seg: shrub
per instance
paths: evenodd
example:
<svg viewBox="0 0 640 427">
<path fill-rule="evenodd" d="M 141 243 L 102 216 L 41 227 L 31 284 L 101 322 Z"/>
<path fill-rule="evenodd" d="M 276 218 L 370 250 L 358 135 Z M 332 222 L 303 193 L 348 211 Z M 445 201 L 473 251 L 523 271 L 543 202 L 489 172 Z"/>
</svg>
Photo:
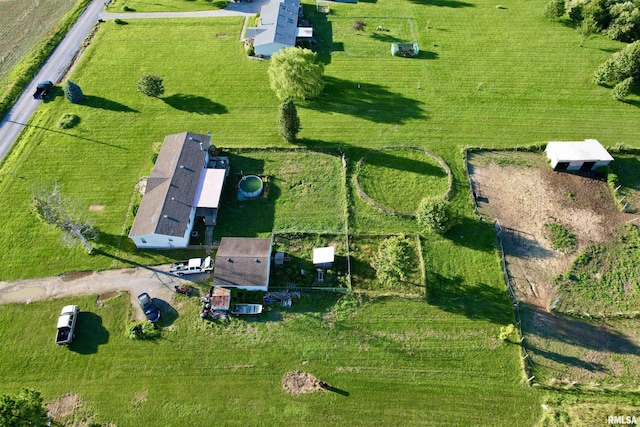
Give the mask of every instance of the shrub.
<svg viewBox="0 0 640 427">
<path fill-rule="evenodd" d="M 565 13 L 566 9 L 564 0 L 550 0 L 545 7 L 544 15 L 549 19 L 556 19 L 562 17 Z"/>
<path fill-rule="evenodd" d="M 123 6 L 122 7 L 122 11 L 126 12 L 130 12 L 135 10 L 126 5 L 125 5 Z"/>
<path fill-rule="evenodd" d="M 449 213 L 447 202 L 441 199 L 433 198 L 425 198 L 421 201 L 416 213 L 416 218 L 419 226 L 424 233 L 432 233 L 443 234 L 449 229 Z"/>
<path fill-rule="evenodd" d="M 131 339 L 143 340 L 144 339 L 153 339 L 157 338 L 160 334 L 158 327 L 154 324 L 150 322 L 144 321 L 131 324 L 127 331 L 127 336 Z"/>
<path fill-rule="evenodd" d="M 286 142 L 293 143 L 296 141 L 297 135 L 300 130 L 300 122 L 294 102 L 290 99 L 286 99 L 281 105 L 279 119 L 279 133 Z"/>
<path fill-rule="evenodd" d="M 378 251 L 374 256 L 374 259 L 371 265 L 376 271 L 376 275 L 381 285 L 386 288 L 394 288 L 400 285 L 407 280 L 408 276 L 405 270 L 411 263 L 415 256 L 414 251 L 407 239 L 399 236 L 395 236 L 384 240 L 380 245 Z"/>
<path fill-rule="evenodd" d="M 546 223 L 545 226 L 549 232 L 548 238 L 550 241 L 553 248 L 565 252 L 569 252 L 573 250 L 577 247 L 576 240 L 576 236 L 560 224 L 554 223 Z"/>
<path fill-rule="evenodd" d="M 253 44 L 254 43 L 250 43 L 247 49 L 247 56 L 255 56 L 255 48 Z"/>
<path fill-rule="evenodd" d="M 583 13 L 583 8 L 584 8 L 583 4 L 575 4 L 569 9 L 568 14 L 569 17 L 572 22 L 578 23 L 582 22 L 584 18 Z"/>
<path fill-rule="evenodd" d="M 615 85 L 612 91 L 612 96 L 617 100 L 621 100 L 628 96 L 633 88 L 634 82 L 634 77 L 628 77 L 619 83 Z"/>
<path fill-rule="evenodd" d="M 81 89 L 77 84 L 70 80 L 67 80 L 64 86 L 64 90 L 65 98 L 70 102 L 76 104 L 82 102 L 84 97 L 83 93 Z"/>
<path fill-rule="evenodd" d="M 138 91 L 148 96 L 153 97 L 158 97 L 164 93 L 163 79 L 155 75 L 144 73 L 138 82 Z"/>
<path fill-rule="evenodd" d="M 514 324 L 508 324 L 510 325 L 500 327 L 499 339 L 505 341 L 509 338 L 510 335 L 514 332 L 515 328 Z"/>
<path fill-rule="evenodd" d="M 365 29 L 366 23 L 360 19 L 355 19 L 353 24 L 352 25 L 352 29 L 356 30 L 357 31 L 361 31 Z"/>
<path fill-rule="evenodd" d="M 126 25 L 127 23 L 127 22 L 118 18 L 116 18 L 115 20 L 114 18 L 114 23 L 118 25 Z"/>
<path fill-rule="evenodd" d="M 75 127 L 78 123 L 79 123 L 80 119 L 77 115 L 67 113 L 63 115 L 60 119 L 57 124 L 57 127 L 61 129 L 67 129 Z"/>
</svg>

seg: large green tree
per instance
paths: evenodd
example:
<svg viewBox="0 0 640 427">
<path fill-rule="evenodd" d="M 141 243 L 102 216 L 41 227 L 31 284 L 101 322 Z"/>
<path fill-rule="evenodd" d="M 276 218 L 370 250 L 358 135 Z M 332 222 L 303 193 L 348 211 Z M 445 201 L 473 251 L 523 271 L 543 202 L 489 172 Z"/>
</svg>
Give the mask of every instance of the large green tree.
<svg viewBox="0 0 640 427">
<path fill-rule="evenodd" d="M 279 119 L 279 133 L 286 142 L 293 143 L 296 141 L 297 135 L 300 129 L 300 122 L 294 102 L 290 99 L 285 99 L 281 105 Z"/>
<path fill-rule="evenodd" d="M 40 393 L 34 390 L 24 388 L 18 395 L 14 396 L 6 394 L 0 397 L 0 426 L 7 427 L 22 427 L 26 426 L 43 427 L 47 425 L 47 410 L 43 403 Z"/>
<path fill-rule="evenodd" d="M 138 82 L 138 91 L 148 96 L 153 97 L 158 97 L 164 93 L 163 79 L 158 76 L 146 73 L 142 75 L 142 76 Z"/>
<path fill-rule="evenodd" d="M 302 100 L 318 96 L 322 91 L 324 87 L 323 75 L 324 71 L 324 67 L 322 63 L 318 62 L 316 54 L 309 49 L 297 48 L 287 48 L 281 50 L 271 57 L 268 72 L 271 88 L 279 99 L 283 101 L 287 99 L 298 100 Z"/>
<path fill-rule="evenodd" d="M 611 84 L 615 84 L 614 91 L 614 97 L 620 99 L 628 94 L 632 88 L 640 83 L 640 40 L 628 45 L 622 50 L 613 54 L 612 57 L 599 66 L 595 71 L 593 77 L 595 83 L 600 85 Z"/>
<path fill-rule="evenodd" d="M 548 19 L 556 19 L 562 17 L 566 11 L 565 0 L 550 0 L 545 7 L 544 14 Z"/>
</svg>

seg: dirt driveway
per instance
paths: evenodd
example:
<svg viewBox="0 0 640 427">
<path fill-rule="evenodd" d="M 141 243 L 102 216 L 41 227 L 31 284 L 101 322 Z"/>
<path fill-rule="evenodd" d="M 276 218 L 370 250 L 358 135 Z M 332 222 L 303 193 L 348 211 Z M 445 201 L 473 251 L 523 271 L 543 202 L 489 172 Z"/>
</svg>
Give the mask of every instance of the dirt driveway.
<svg viewBox="0 0 640 427">
<path fill-rule="evenodd" d="M 12 282 L 0 282 L 0 304 L 13 302 L 28 303 L 35 301 L 77 295 L 89 295 L 93 294 L 97 296 L 114 291 L 125 291 L 129 293 L 132 305 L 136 307 L 138 318 L 143 321 L 144 316 L 136 301 L 136 296 L 143 292 L 149 293 L 151 297 L 161 299 L 171 304 L 175 293 L 174 286 L 203 282 L 211 278 L 211 274 L 198 274 L 190 275 L 188 279 L 176 277 L 168 272 L 169 266 L 144 267 L 96 272 L 80 272 L 63 274 L 59 276 L 19 280 Z"/>
</svg>

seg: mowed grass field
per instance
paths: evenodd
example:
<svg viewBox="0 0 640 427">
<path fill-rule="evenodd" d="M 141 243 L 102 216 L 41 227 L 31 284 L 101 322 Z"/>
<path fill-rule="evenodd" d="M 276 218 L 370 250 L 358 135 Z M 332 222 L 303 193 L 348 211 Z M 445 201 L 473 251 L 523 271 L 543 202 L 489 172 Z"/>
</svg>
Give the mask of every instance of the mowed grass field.
<svg viewBox="0 0 640 427">
<path fill-rule="evenodd" d="M 20 305 L 0 305 L 0 321 L 3 326 L 2 349 L 0 368 L 3 393 L 16 390 L 25 385 L 41 390 L 46 400 L 53 400 L 67 393 L 76 393 L 85 403 L 84 409 L 95 423 L 113 422 L 120 427 L 145 425 L 194 426 L 216 423 L 234 426 L 259 425 L 459 425 L 492 426 L 532 425 L 541 413 L 535 390 L 522 385 L 517 347 L 497 340 L 498 325 L 489 319 L 471 320 L 462 313 L 452 314 L 421 299 L 380 298 L 367 300 L 351 309 L 327 295 L 314 294 L 295 301 L 290 311 L 270 310 L 257 321 L 232 318 L 228 324 L 211 323 L 200 320 L 198 299 L 177 298 L 178 316 L 166 314 L 161 338 L 154 341 L 133 341 L 125 336 L 130 300 L 122 296 L 96 305 L 96 297 L 82 297 Z M 73 303 L 82 307 L 75 342 L 67 349 L 54 345 L 54 325 L 60 306 Z M 280 382 L 285 373 L 298 370 L 308 372 L 332 385 L 335 391 L 293 396 L 284 391 Z"/>
<path fill-rule="evenodd" d="M 107 11 L 116 13 L 124 11 L 137 12 L 171 12 L 194 11 L 220 9 L 227 7 L 230 1 L 226 0 L 112 0 L 106 8 Z"/>
<path fill-rule="evenodd" d="M 59 21 L 81 1 L 75 0 L 50 0 L 43 2 L 38 2 L 15 0 L 5 0 L 0 3 L 0 27 L 2 36 L 0 38 L 0 91 L 4 92 L 7 78 L 12 69 L 33 49 L 46 38 L 51 36 Z"/>
<path fill-rule="evenodd" d="M 357 233 L 416 233 L 415 221 L 384 216 L 354 195 L 351 181 L 356 161 L 371 149 L 399 143 L 426 147 L 441 155 L 452 169 L 455 225 L 443 238 L 421 239 L 423 260 L 415 260 L 414 270 L 424 261 L 427 283 L 423 296 L 407 298 L 375 298 L 348 315 L 332 297 L 306 297 L 288 314 L 269 314 L 256 322 L 234 321 L 225 327 L 202 327 L 196 302 L 177 301 L 177 318 L 163 332 L 163 338 L 152 343 L 132 342 L 123 336 L 129 307 L 124 298 L 96 308 L 95 297 L 0 307 L 0 318 L 7 331 L 0 344 L 15 351 L 2 357 L 3 391 L 17 391 L 21 385 L 34 385 L 51 400 L 67 392 L 78 392 L 97 412 L 101 422 L 114 421 L 120 426 L 149 424 L 192 425 L 223 419 L 225 424 L 310 425 L 533 425 L 540 416 L 540 394 L 524 386 L 519 347 L 497 340 L 499 327 L 514 321 L 504 284 L 491 224 L 478 223 L 473 216 L 461 155 L 463 146 L 510 147 L 550 140 L 597 138 L 606 145 L 640 143 L 635 127 L 638 111 L 633 97 L 628 104 L 613 101 L 608 90 L 590 83 L 591 71 L 622 44 L 594 37 L 578 48 L 579 36 L 571 29 L 542 18 L 544 1 L 503 3 L 504 10 L 485 0 L 472 3 L 458 1 L 383 0 L 373 3 L 331 4 L 331 15 L 312 14 L 326 67 L 326 89 L 321 97 L 297 105 L 302 124 L 299 144 L 284 144 L 277 133 L 278 101 L 268 87 L 267 61 L 248 61 L 238 40 L 243 19 L 131 21 L 128 25 L 105 24 L 72 75 L 88 97 L 84 105 L 69 105 L 61 96 L 42 106 L 0 172 L 0 242 L 3 248 L 0 279 L 49 275 L 71 270 L 108 268 L 167 261 L 178 254 L 136 251 L 124 235 L 133 218 L 129 210 L 137 182 L 151 170 L 154 150 L 167 133 L 212 131 L 214 145 L 225 148 L 299 148 L 327 153 L 340 147 L 346 152 L 350 231 Z M 29 211 L 31 189 L 50 179 L 60 181 L 65 191 L 88 205 L 105 206 L 91 213 L 102 233 L 98 246 L 107 256 L 61 247 L 58 232 L 37 222 Z M 88 316 L 96 336 L 72 351 L 54 348 L 52 327 L 60 305 L 75 301 L 96 316 Z M 343 392 L 292 397 L 281 392 L 280 378 L 288 370 L 308 370 Z M 163 76 L 166 92 L 159 100 L 136 93 L 136 83 L 143 71 Z M 391 41 L 418 41 L 423 54 L 417 59 L 394 58 L 389 55 Z M 64 112 L 81 116 L 79 127 L 62 131 L 54 127 Z M 274 209 L 273 224 L 286 223 L 278 215 L 294 212 L 283 207 Z M 350 28 L 356 17 L 367 22 L 364 33 Z M 302 218 L 302 226 L 312 227 L 321 216 Z M 314 169 L 298 181 L 313 182 Z M 340 225 L 342 216 L 326 223 Z"/>
<path fill-rule="evenodd" d="M 413 1 L 382 2 L 353 5 L 334 4 L 328 16 L 306 8 L 316 24 L 321 51 L 335 50 L 326 57 L 326 88 L 321 98 L 299 104 L 302 129 L 298 146 L 325 150 L 342 146 L 352 166 L 369 148 L 402 143 L 428 147 L 444 157 L 454 172 L 454 202 L 462 216 L 470 215 L 460 151 L 464 145 L 513 146 L 551 139 L 597 138 L 606 145 L 622 142 L 636 146 L 640 138 L 634 128 L 637 106 L 612 100 L 608 90 L 590 83 L 591 70 L 620 45 L 597 37 L 578 47 L 579 39 L 573 30 L 540 17 L 541 3 L 505 4 L 505 10 L 488 3 L 432 5 Z M 268 87 L 267 61 L 248 61 L 238 40 L 242 18 L 205 20 L 137 21 L 121 26 L 107 22 L 72 75 L 88 97 L 82 105 L 69 105 L 61 96 L 41 107 L 1 172 L 0 240 L 7 248 L 1 262 L 3 279 L 52 274 L 70 270 L 110 268 L 132 262 L 150 263 L 163 261 L 157 254 L 136 252 L 124 234 L 132 220 L 129 207 L 137 181 L 151 170 L 152 147 L 167 134 L 189 130 L 199 132 L 212 131 L 214 143 L 222 147 L 285 147 L 276 130 L 278 102 Z M 112 257 L 89 257 L 80 249 L 60 249 L 58 232 L 35 221 L 29 210 L 31 188 L 49 180 L 58 180 L 68 194 L 79 197 L 86 205 L 104 205 L 104 210 L 91 213 L 102 233 L 99 246 Z M 352 226 L 355 231 L 415 232 L 414 223 L 381 216 L 356 198 L 353 202 Z M 167 92 L 159 100 L 136 93 L 136 82 L 144 71 L 162 75 Z M 391 58 L 386 34 L 406 42 L 413 37 L 423 46 L 423 55 L 418 59 Z M 55 125 L 63 113 L 76 113 L 82 120 L 77 128 L 60 132 Z M 364 32 L 357 32 L 350 27 L 356 16 L 368 23 Z M 45 265 L 28 262 L 32 257 L 47 259 Z M 389 31 L 374 31 L 378 24 Z"/>
<path fill-rule="evenodd" d="M 346 202 L 345 173 L 337 153 L 319 152 L 298 149 L 290 150 L 249 150 L 242 149 L 221 153 L 229 156 L 230 172 L 223 195 L 222 203 L 214 230 L 214 240 L 219 240 L 222 236 L 269 237 L 274 230 L 282 232 L 321 232 L 344 233 L 346 218 Z M 237 185 L 242 175 L 260 175 L 265 182 L 263 194 L 259 198 L 239 201 L 237 197 Z"/>
</svg>

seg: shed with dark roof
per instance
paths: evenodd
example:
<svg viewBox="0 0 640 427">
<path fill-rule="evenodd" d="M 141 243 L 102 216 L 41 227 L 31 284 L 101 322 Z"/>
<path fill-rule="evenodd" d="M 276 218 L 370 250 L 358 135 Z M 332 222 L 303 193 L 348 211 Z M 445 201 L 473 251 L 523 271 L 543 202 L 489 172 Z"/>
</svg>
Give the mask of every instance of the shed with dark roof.
<svg viewBox="0 0 640 427">
<path fill-rule="evenodd" d="M 249 238 L 223 237 L 216 255 L 213 282 L 213 286 L 230 287 L 255 291 L 268 291 L 272 248 L 271 239 L 265 238 Z"/>
</svg>

